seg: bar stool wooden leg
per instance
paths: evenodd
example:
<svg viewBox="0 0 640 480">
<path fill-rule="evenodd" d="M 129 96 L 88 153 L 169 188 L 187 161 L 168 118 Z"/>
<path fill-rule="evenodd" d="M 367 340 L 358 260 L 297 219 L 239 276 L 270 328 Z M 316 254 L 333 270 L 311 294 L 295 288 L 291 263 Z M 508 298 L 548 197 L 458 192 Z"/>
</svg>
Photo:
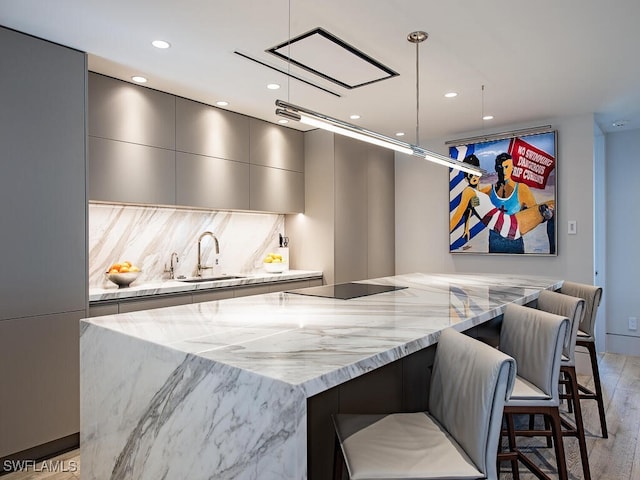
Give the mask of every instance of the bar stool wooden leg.
<svg viewBox="0 0 640 480">
<path fill-rule="evenodd" d="M 573 410 L 575 421 L 575 427 L 563 420 L 563 424 L 567 429 L 562 435 L 567 435 L 576 436 L 578 440 L 584 476 L 584 480 L 591 480 L 587 448 L 578 390 L 577 376 L 574 366 L 562 366 L 561 371 L 566 377 L 566 381 L 568 402 L 573 405 Z"/>
<path fill-rule="evenodd" d="M 602 435 L 603 438 L 608 438 L 608 433 L 606 421 L 604 402 L 597 358 L 597 354 L 594 342 L 577 340 L 576 344 L 579 346 L 585 347 L 588 351 L 590 359 L 594 384 L 595 392 L 590 390 L 582 385 L 578 385 L 581 399 L 589 399 L 597 401 Z"/>
<path fill-rule="evenodd" d="M 558 478 L 560 480 L 568 480 L 561 418 L 557 407 L 528 407 L 526 409 L 518 409 L 518 407 L 509 406 L 504 408 L 507 419 L 515 414 L 529 414 L 533 411 L 537 414 L 542 414 L 545 418 L 545 424 L 550 424 L 550 431 L 524 430 L 515 430 L 512 420 L 510 427 L 507 421 L 507 429 L 513 428 L 514 445 L 510 447 L 512 451 L 499 454 L 499 460 L 504 461 L 508 460 L 513 462 L 514 458 L 521 462 L 531 472 L 539 479 L 547 480 L 551 478 L 543 472 L 540 467 L 523 453 L 519 449 L 515 444 L 515 436 L 527 436 L 527 437 L 543 435 L 546 433 L 552 438 L 555 449 Z"/>
<path fill-rule="evenodd" d="M 554 441 L 555 451 L 557 461 L 558 475 L 559 480 L 568 480 L 568 474 L 566 466 L 566 461 L 560 416 L 558 409 L 552 410 L 548 416 L 550 421 Z"/>
<path fill-rule="evenodd" d="M 506 415 L 509 450 L 514 453 L 516 450 L 515 427 L 514 422 L 513 415 Z M 514 480 L 519 480 L 519 475 L 518 460 L 517 455 L 510 458 L 512 472 L 512 476 Z"/>
</svg>

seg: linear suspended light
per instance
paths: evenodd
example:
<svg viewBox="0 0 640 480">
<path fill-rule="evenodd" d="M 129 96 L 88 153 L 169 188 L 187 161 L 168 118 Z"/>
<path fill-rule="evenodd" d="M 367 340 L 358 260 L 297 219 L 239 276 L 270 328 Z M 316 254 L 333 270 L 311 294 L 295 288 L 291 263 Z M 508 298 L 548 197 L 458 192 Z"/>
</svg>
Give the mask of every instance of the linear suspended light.
<svg viewBox="0 0 640 480">
<path fill-rule="evenodd" d="M 341 120 L 288 103 L 281 100 L 276 100 L 276 114 L 285 118 L 296 121 L 352 138 L 411 155 L 478 176 L 482 176 L 486 172 L 482 169 L 430 151 L 418 146 L 401 141 Z"/>
</svg>

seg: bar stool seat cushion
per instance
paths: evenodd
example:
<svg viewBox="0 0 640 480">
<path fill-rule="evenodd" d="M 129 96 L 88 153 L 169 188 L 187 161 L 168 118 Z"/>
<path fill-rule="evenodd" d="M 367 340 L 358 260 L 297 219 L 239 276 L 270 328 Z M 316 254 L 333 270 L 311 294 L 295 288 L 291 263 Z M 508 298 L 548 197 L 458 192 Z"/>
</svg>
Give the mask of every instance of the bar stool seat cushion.
<svg viewBox="0 0 640 480">
<path fill-rule="evenodd" d="M 382 415 L 355 415 L 343 414 L 337 415 L 336 427 L 350 469 L 351 480 L 378 479 L 390 478 L 397 479 L 434 478 L 446 478 L 475 479 L 484 477 L 468 456 L 436 421 L 425 412 Z"/>
<path fill-rule="evenodd" d="M 536 401 L 540 401 L 540 405 L 548 405 L 552 397 L 546 394 L 532 383 L 521 377 L 517 376 L 515 380 L 513 391 L 509 403 L 511 405 L 525 404 L 529 406 L 534 405 Z"/>
</svg>

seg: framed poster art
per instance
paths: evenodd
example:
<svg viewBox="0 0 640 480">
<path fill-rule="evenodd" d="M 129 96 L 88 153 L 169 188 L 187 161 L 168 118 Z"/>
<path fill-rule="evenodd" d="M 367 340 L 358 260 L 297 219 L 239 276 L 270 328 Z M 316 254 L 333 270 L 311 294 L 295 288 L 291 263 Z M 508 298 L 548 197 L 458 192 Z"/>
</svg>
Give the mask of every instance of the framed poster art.
<svg viewBox="0 0 640 480">
<path fill-rule="evenodd" d="M 546 132 L 450 147 L 450 157 L 482 168 L 488 173 L 480 177 L 450 168 L 449 190 L 450 194 L 450 252 L 467 254 L 556 255 L 557 236 L 555 227 L 556 209 L 556 178 L 557 146 L 556 131 Z"/>
</svg>

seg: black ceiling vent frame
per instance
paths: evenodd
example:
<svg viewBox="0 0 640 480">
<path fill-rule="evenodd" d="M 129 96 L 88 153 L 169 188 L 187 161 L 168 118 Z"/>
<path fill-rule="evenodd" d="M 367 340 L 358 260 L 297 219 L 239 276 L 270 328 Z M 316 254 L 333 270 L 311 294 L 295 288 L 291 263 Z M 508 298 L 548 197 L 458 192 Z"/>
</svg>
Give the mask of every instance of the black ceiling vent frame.
<svg viewBox="0 0 640 480">
<path fill-rule="evenodd" d="M 319 27 L 266 50 L 266 51 L 296 66 L 347 89 L 353 89 L 398 76 L 398 73 L 322 28 Z"/>
</svg>

